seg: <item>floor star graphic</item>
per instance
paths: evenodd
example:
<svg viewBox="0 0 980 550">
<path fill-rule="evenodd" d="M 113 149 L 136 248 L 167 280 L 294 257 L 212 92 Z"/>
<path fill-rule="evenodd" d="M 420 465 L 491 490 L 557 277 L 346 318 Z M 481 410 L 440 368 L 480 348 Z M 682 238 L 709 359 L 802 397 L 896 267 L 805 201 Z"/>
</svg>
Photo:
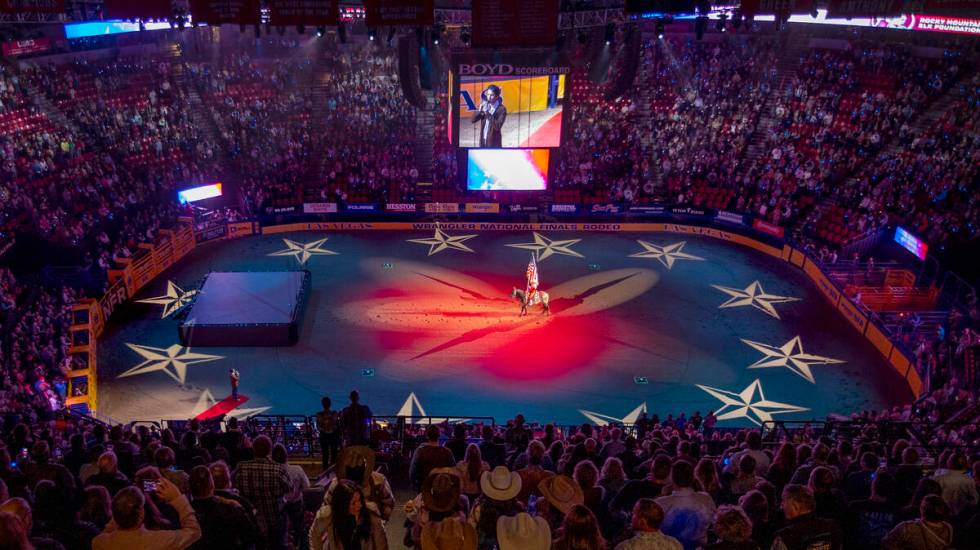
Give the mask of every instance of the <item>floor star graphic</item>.
<svg viewBox="0 0 980 550">
<path fill-rule="evenodd" d="M 468 235 L 450 236 L 437 227 L 433 238 L 419 239 L 411 239 L 406 242 L 429 245 L 428 257 L 447 249 L 453 249 L 471 253 L 475 251 L 462 243 L 479 235 Z"/>
<path fill-rule="evenodd" d="M 528 243 L 509 244 L 505 246 L 534 251 L 537 257 L 537 261 L 543 261 L 554 254 L 572 256 L 584 259 L 583 255 L 571 249 L 571 247 L 582 239 L 552 240 L 536 232 L 533 232 L 534 242 Z"/>
<path fill-rule="evenodd" d="M 703 261 L 704 258 L 683 252 L 686 241 L 683 241 L 668 245 L 662 247 L 642 240 L 636 241 L 646 250 L 630 255 L 630 257 L 643 258 L 652 258 L 657 260 L 667 268 L 671 269 L 676 260 L 688 260 Z"/>
<path fill-rule="evenodd" d="M 194 408 L 189 416 L 192 418 L 197 416 L 216 404 L 217 402 L 210 390 L 204 389 L 200 395 Z M 269 406 L 248 408 L 236 407 L 227 413 L 225 417 L 233 417 L 241 420 L 257 414 L 262 414 L 271 409 Z"/>
<path fill-rule="evenodd" d="M 198 290 L 191 290 L 185 291 L 172 281 L 168 281 L 167 291 L 165 295 L 155 297 L 141 300 L 136 300 L 137 302 L 164 306 L 161 318 L 167 317 L 188 303 Z"/>
<path fill-rule="evenodd" d="M 224 359 L 222 356 L 204 354 L 192 352 L 190 348 L 186 348 L 178 344 L 174 344 L 167 348 L 159 348 L 128 343 L 125 345 L 141 356 L 145 361 L 119 375 L 120 378 L 138 375 L 158 371 L 162 371 L 181 384 L 185 384 L 187 367 L 190 365 Z"/>
<path fill-rule="evenodd" d="M 270 256 L 294 256 L 298 260 L 300 264 L 305 264 L 308 259 L 315 255 L 336 255 L 336 252 L 321 248 L 321 245 L 327 241 L 328 237 L 307 243 L 300 243 L 284 238 L 283 240 L 287 247 L 286 249 L 268 254 Z"/>
<path fill-rule="evenodd" d="M 772 420 L 772 415 L 807 411 L 807 408 L 768 400 L 765 396 L 760 382 L 758 378 L 739 393 L 723 390 L 702 385 L 696 386 L 722 402 L 723 406 L 716 411 L 718 420 L 726 420 L 740 418 L 745 418 L 757 425 Z M 758 394 L 758 399 L 753 398 Z"/>
<path fill-rule="evenodd" d="M 742 339 L 744 343 L 764 354 L 765 356 L 748 367 L 749 369 L 764 368 L 785 367 L 812 383 L 816 382 L 810 369 L 812 365 L 835 364 L 841 364 L 845 361 L 806 353 L 804 353 L 800 336 L 796 336 L 781 346 L 777 347 L 753 341 Z"/>
<path fill-rule="evenodd" d="M 623 418 L 618 418 L 608 415 L 587 410 L 579 409 L 579 412 L 598 426 L 607 426 L 611 423 L 616 424 L 635 424 L 641 413 L 647 412 L 647 405 L 644 401 Z"/>
<path fill-rule="evenodd" d="M 740 289 L 718 285 L 710 285 L 716 289 L 729 295 L 731 298 L 719 306 L 719 309 L 739 307 L 747 306 L 751 306 L 777 319 L 781 319 L 773 304 L 791 302 L 800 300 L 799 298 L 784 296 L 774 295 L 766 293 L 762 287 L 760 282 L 757 280 L 744 289 Z"/>
</svg>

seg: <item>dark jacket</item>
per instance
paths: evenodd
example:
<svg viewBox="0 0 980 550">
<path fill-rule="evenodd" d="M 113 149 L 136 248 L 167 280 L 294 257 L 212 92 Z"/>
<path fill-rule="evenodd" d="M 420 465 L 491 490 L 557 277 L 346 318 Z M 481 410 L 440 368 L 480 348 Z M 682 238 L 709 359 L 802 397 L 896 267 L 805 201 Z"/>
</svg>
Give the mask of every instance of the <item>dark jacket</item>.
<svg viewBox="0 0 980 550">
<path fill-rule="evenodd" d="M 836 521 L 820 518 L 811 513 L 800 516 L 787 521 L 786 526 L 776 532 L 771 548 L 775 550 L 841 550 L 843 542 L 843 535 L 841 529 Z"/>
<path fill-rule="evenodd" d="M 244 550 L 254 547 L 256 535 L 253 524 L 248 516 L 248 512 L 237 502 L 217 496 L 203 499 L 195 499 L 192 504 L 202 531 L 202 537 L 189 548 L 195 550 Z"/>
</svg>

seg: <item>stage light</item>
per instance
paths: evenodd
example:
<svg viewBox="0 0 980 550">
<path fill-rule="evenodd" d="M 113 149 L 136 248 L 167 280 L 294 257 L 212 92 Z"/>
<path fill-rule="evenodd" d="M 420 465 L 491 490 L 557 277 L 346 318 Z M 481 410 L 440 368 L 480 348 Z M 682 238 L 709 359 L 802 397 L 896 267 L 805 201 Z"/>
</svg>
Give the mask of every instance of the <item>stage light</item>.
<svg viewBox="0 0 980 550">
<path fill-rule="evenodd" d="M 317 27 L 316 33 L 316 37 L 319 38 L 323 37 L 325 33 L 325 27 L 320 26 L 322 27 Z"/>
<path fill-rule="evenodd" d="M 662 18 L 658 18 L 655 23 L 655 29 L 656 35 L 658 39 L 663 39 L 665 35 L 665 23 Z"/>
<path fill-rule="evenodd" d="M 716 28 L 718 31 L 723 33 L 726 32 L 726 27 L 727 15 L 723 13 L 719 17 L 716 24 Z"/>
<path fill-rule="evenodd" d="M 377 34 L 376 29 L 372 28 L 368 28 L 368 37 L 369 41 L 375 41 L 376 39 Z"/>
<path fill-rule="evenodd" d="M 433 44 L 438 45 L 440 41 L 441 35 L 441 29 L 439 25 L 434 25 L 431 32 L 432 40 Z"/>
<path fill-rule="evenodd" d="M 611 45 L 614 39 L 615 35 L 615 24 L 610 23 L 606 25 L 605 32 L 605 45 Z"/>
</svg>

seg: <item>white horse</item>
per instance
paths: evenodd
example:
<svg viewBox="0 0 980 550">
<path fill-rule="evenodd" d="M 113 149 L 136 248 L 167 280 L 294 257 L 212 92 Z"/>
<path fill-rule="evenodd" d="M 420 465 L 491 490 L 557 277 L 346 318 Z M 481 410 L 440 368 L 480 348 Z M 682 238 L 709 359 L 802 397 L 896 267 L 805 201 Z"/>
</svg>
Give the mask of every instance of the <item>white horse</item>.
<svg viewBox="0 0 980 550">
<path fill-rule="evenodd" d="M 528 307 L 537 304 L 541 304 L 543 308 L 543 314 L 550 314 L 549 298 L 550 300 L 548 293 L 540 290 L 536 291 L 530 303 L 527 303 L 526 294 L 524 290 L 513 287 L 511 298 L 515 298 L 521 303 L 521 316 L 526 315 Z"/>
</svg>

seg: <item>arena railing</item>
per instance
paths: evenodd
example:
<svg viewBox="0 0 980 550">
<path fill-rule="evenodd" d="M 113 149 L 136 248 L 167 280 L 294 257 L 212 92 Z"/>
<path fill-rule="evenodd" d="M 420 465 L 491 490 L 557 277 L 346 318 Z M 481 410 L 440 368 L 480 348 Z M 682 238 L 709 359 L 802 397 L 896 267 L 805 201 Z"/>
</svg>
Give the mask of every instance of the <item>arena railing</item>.
<svg viewBox="0 0 980 550">
<path fill-rule="evenodd" d="M 936 436 L 962 427 L 972 423 L 971 418 L 958 421 L 934 422 L 924 420 L 902 421 L 842 420 L 829 419 L 824 421 L 767 421 L 762 424 L 762 436 L 765 443 L 777 445 L 784 441 L 798 441 L 800 435 L 807 434 L 813 439 L 825 436 L 835 440 L 842 438 L 853 440 L 859 438 L 870 439 L 882 445 L 888 450 L 899 440 L 908 440 L 913 447 L 926 450 L 934 456 L 938 456 L 942 451 L 951 449 L 974 453 L 980 451 L 980 443 L 958 444 L 935 440 Z"/>
<path fill-rule="evenodd" d="M 489 203 L 361 204 L 357 213 L 301 214 L 292 219 L 315 220 L 273 225 L 252 221 L 227 223 L 223 230 L 195 236 L 192 219 L 187 218 L 158 245 L 140 245 L 147 251 L 140 259 L 110 273 L 111 284 L 107 293 L 90 307 L 92 333 L 96 339 L 117 305 L 129 299 L 155 277 L 205 240 L 238 238 L 256 234 L 270 234 L 299 231 L 372 230 L 431 230 L 438 225 L 435 215 L 460 221 L 443 222 L 441 227 L 447 230 L 459 227 L 469 230 L 501 231 L 506 230 L 660 232 L 705 236 L 738 244 L 793 264 L 808 276 L 820 292 L 858 332 L 868 340 L 906 381 L 914 396 L 922 395 L 928 384 L 916 369 L 909 352 L 877 319 L 845 293 L 843 288 L 828 276 L 826 266 L 815 256 L 786 236 L 783 228 L 749 215 L 698 207 L 659 205 L 585 205 L 551 204 L 546 212 L 543 204 L 526 205 Z M 337 203 L 313 203 L 317 212 L 333 212 L 339 209 Z M 549 222 L 513 222 L 515 216 L 537 220 L 541 213 L 548 215 Z M 264 221 L 278 223 L 290 216 L 280 213 Z M 95 389 L 89 388 L 89 403 L 96 403 Z M 90 372 L 95 372 L 94 355 L 90 360 Z M 370 211 L 365 218 L 363 209 L 370 205 Z"/>
</svg>

